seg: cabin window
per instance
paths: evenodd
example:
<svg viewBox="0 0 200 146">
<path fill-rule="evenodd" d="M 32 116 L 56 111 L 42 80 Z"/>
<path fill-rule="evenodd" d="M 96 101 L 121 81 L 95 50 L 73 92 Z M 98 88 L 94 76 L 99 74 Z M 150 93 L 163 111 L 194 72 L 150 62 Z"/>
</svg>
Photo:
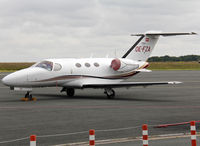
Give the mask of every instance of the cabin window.
<svg viewBox="0 0 200 146">
<path fill-rule="evenodd" d="M 80 63 L 76 63 L 76 67 L 80 68 L 81 66 L 81 64 Z"/>
<path fill-rule="evenodd" d="M 47 61 L 43 61 L 41 62 L 35 66 L 38 67 L 45 69 L 49 71 L 52 71 L 53 66 L 53 62 Z"/>
<path fill-rule="evenodd" d="M 86 67 L 90 67 L 90 64 L 89 63 L 85 63 L 85 64 Z"/>
<path fill-rule="evenodd" d="M 59 63 L 55 63 L 54 66 L 54 71 L 60 71 L 62 67 Z"/>
<path fill-rule="evenodd" d="M 95 62 L 94 65 L 95 67 L 99 67 L 100 65 L 99 64 Z"/>
</svg>

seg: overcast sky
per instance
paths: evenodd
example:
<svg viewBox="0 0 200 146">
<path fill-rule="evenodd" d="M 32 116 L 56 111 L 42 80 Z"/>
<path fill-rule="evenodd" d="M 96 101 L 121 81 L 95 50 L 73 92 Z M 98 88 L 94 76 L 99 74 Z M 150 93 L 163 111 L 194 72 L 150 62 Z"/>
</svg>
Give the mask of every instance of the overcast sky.
<svg viewBox="0 0 200 146">
<path fill-rule="evenodd" d="M 130 33 L 144 32 L 150 30 L 160 30 L 164 32 L 190 32 L 192 31 L 200 33 L 200 0 L 0 0 L 0 62 L 15 62 L 38 61 L 46 58 L 85 57 L 104 57 L 108 55 L 111 57 L 121 57 L 131 46 L 137 39 L 137 37 L 131 37 Z M 187 36 L 161 37 L 151 56 L 160 56 L 167 55 L 176 56 L 194 54 L 200 55 L 200 35 L 195 36 Z"/>
</svg>

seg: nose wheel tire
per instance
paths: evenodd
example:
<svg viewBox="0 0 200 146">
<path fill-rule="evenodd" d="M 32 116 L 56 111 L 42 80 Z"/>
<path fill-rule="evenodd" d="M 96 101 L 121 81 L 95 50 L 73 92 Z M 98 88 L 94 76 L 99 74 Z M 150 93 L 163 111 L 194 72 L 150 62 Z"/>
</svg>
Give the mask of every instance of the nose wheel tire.
<svg viewBox="0 0 200 146">
<path fill-rule="evenodd" d="M 36 101 L 37 99 L 33 97 L 32 98 L 32 94 L 30 94 L 29 90 L 25 95 L 25 97 L 20 100 L 25 101 Z"/>
<path fill-rule="evenodd" d="M 69 97 L 70 97 L 74 96 L 75 92 L 76 91 L 72 88 L 68 88 L 67 90 L 66 88 L 66 92 Z"/>
<path fill-rule="evenodd" d="M 105 89 L 105 92 L 104 92 L 107 96 L 108 99 L 114 99 L 115 97 L 115 91 L 113 89 L 109 88 L 110 89 Z"/>
</svg>

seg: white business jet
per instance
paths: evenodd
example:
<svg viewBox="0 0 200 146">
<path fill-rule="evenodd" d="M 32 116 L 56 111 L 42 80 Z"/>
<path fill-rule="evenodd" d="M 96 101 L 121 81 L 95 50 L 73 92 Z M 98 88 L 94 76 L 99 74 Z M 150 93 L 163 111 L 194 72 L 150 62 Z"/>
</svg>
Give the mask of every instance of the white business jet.
<svg viewBox="0 0 200 146">
<path fill-rule="evenodd" d="M 75 89 L 94 88 L 100 88 L 104 89 L 106 94 L 108 98 L 115 98 L 115 92 L 113 88 L 129 87 L 136 86 L 164 85 L 167 84 L 177 84 L 182 83 L 177 81 L 161 82 L 125 82 L 125 80 L 141 72 L 149 72 L 151 71 L 146 69 L 150 63 L 146 62 L 159 38 L 159 36 L 191 35 L 197 34 L 193 32 L 189 33 L 166 33 L 149 31 L 145 33 L 139 34 L 132 34 L 132 36 L 139 36 L 139 38 L 133 46 L 120 58 L 94 58 L 74 59 L 70 58 L 62 59 L 47 59 L 35 64 L 28 68 L 17 71 L 8 75 L 1 80 L 5 85 L 10 86 L 10 90 L 18 90 L 27 92 L 24 98 L 31 100 L 33 95 L 31 94 L 32 88 L 39 87 L 50 87 L 57 86 L 62 87 L 61 92 L 65 91 L 68 96 L 74 96 L 75 92 Z"/>
</svg>

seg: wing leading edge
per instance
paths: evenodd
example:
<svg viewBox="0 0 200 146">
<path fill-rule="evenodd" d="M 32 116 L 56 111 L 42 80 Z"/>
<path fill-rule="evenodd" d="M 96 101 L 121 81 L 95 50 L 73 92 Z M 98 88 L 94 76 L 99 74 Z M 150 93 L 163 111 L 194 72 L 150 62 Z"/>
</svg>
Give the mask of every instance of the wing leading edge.
<svg viewBox="0 0 200 146">
<path fill-rule="evenodd" d="M 118 88 L 125 87 L 140 86 L 146 86 L 159 85 L 163 85 L 170 84 L 174 85 L 175 84 L 179 84 L 183 82 L 175 81 L 171 81 L 169 82 L 125 82 L 113 83 L 109 83 L 101 84 L 103 83 L 97 84 L 84 84 L 83 83 L 82 88 Z"/>
</svg>

